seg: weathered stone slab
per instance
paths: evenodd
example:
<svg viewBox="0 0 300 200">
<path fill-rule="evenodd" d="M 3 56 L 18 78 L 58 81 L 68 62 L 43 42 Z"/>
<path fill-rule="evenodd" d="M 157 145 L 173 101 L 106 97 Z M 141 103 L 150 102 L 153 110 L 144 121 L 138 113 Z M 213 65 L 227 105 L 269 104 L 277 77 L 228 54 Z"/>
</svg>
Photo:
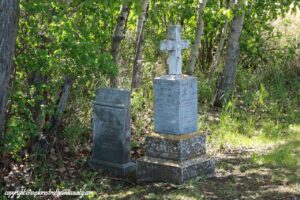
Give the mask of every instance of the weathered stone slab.
<svg viewBox="0 0 300 200">
<path fill-rule="evenodd" d="M 100 168 L 121 175 L 125 175 L 127 172 L 135 170 L 134 163 L 131 162 L 130 155 L 130 91 L 106 88 L 97 91 L 96 99 L 94 103 L 93 122 L 93 150 L 92 159 L 90 163 L 94 168 Z"/>
<path fill-rule="evenodd" d="M 177 135 L 195 132 L 197 131 L 197 114 L 198 110 L 197 99 L 198 98 L 197 91 L 197 79 L 194 77 L 183 75 L 165 75 L 154 79 L 154 128 L 156 132 L 163 134 L 173 134 Z"/>
<path fill-rule="evenodd" d="M 189 160 L 181 162 L 172 161 L 163 159 L 147 157 L 145 157 L 137 160 L 137 172 L 136 176 L 137 178 L 137 182 L 158 182 L 156 181 L 164 182 L 168 182 L 177 184 L 181 184 L 191 178 L 198 176 L 203 176 L 209 178 L 214 176 L 215 172 L 215 164 L 214 160 L 202 158 L 202 157 Z"/>
<path fill-rule="evenodd" d="M 154 133 L 146 138 L 146 156 L 151 157 L 181 161 L 197 157 L 204 156 L 206 152 L 206 135 L 204 134 L 195 133 L 182 135 L 176 135 L 156 134 Z"/>
</svg>

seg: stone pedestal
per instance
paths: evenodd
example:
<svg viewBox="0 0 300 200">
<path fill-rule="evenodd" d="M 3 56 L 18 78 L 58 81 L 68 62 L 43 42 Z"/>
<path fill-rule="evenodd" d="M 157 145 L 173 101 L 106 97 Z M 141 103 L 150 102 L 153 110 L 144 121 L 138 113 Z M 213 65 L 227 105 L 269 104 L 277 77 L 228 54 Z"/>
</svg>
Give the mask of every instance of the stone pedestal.
<svg viewBox="0 0 300 200">
<path fill-rule="evenodd" d="M 92 159 L 90 162 L 91 166 L 96 169 L 101 169 L 119 175 L 123 176 L 130 172 L 135 170 L 135 164 L 131 162 L 130 153 L 130 92 L 125 90 L 107 88 L 98 90 L 95 102 L 94 101 L 93 118 L 93 148 Z"/>
<path fill-rule="evenodd" d="M 177 184 L 180 184 L 196 176 L 203 176 L 209 178 L 214 176 L 215 163 L 214 160 L 207 159 L 205 155 L 206 149 L 205 145 L 206 139 L 206 135 L 197 133 L 190 133 L 192 134 L 178 135 L 154 134 L 146 138 L 146 157 L 137 160 L 137 182 L 153 182 L 158 181 L 169 182 Z"/>
<path fill-rule="evenodd" d="M 214 160 L 206 158 L 206 135 L 197 132 L 197 115 L 198 111 L 197 100 L 197 78 L 184 75 L 165 75 L 154 80 L 154 120 L 155 132 L 146 138 L 146 157 L 137 160 L 137 182 L 150 182 L 159 181 L 180 184 L 195 176 L 213 177 L 215 172 L 215 164 Z"/>
</svg>

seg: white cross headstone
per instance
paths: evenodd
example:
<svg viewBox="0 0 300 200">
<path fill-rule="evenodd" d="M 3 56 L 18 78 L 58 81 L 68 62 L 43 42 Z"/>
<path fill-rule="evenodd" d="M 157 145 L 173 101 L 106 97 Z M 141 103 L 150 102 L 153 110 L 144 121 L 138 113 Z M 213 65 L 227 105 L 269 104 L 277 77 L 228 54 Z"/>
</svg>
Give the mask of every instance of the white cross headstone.
<svg viewBox="0 0 300 200">
<path fill-rule="evenodd" d="M 182 57 L 181 53 L 182 49 L 185 49 L 189 47 L 189 41 L 185 40 L 181 40 L 181 27 L 178 25 L 171 25 L 168 31 L 168 40 L 165 40 L 161 41 L 160 46 L 160 50 L 169 52 L 168 62 L 169 70 L 169 74 L 182 74 Z"/>
</svg>

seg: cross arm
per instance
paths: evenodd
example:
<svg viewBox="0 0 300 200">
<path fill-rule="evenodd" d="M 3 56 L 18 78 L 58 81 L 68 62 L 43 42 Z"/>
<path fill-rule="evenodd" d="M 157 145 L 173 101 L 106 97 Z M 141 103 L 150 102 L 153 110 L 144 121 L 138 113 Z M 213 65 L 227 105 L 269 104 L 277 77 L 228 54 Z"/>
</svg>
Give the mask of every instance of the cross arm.
<svg viewBox="0 0 300 200">
<path fill-rule="evenodd" d="M 190 44 L 188 40 L 183 40 L 182 39 L 181 44 L 182 49 L 186 49 L 190 47 L 189 46 Z"/>
<path fill-rule="evenodd" d="M 165 51 L 175 50 L 175 45 L 174 41 L 170 40 L 164 40 L 160 42 L 160 50 Z"/>
</svg>

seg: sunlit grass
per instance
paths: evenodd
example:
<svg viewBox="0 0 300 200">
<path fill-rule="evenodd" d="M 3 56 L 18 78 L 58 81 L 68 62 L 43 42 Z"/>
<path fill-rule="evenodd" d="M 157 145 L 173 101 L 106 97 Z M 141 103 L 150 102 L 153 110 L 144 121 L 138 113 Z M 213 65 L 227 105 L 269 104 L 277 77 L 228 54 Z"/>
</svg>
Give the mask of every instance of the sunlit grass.
<svg viewBox="0 0 300 200">
<path fill-rule="evenodd" d="M 292 141 L 280 146 L 270 153 L 266 155 L 261 156 L 258 160 L 260 160 L 265 164 L 292 169 L 297 169 L 295 168 L 300 167 L 299 165 L 300 163 L 299 150 L 300 144 L 300 140 L 298 141 Z"/>
<path fill-rule="evenodd" d="M 300 125 L 293 125 L 295 126 L 290 126 L 290 134 L 288 138 L 286 138 L 284 142 L 280 144 L 279 143 L 275 149 L 265 155 L 259 156 L 254 159 L 257 162 L 261 164 L 269 165 L 277 167 L 285 168 L 293 170 L 297 170 L 297 168 L 300 174 Z"/>
<path fill-rule="evenodd" d="M 209 142 L 212 143 L 215 148 L 219 148 L 221 146 L 225 144 L 229 145 L 233 147 L 258 147 L 265 148 L 269 145 L 274 145 L 286 142 L 286 141 L 295 140 L 295 141 L 300 140 L 300 125 L 292 125 L 288 126 L 283 124 L 280 124 L 268 119 L 262 120 L 257 128 L 257 123 L 253 123 L 248 121 L 241 121 L 227 117 L 222 119 L 221 116 L 221 122 L 217 124 L 210 126 L 212 131 L 213 135 L 209 137 Z"/>
</svg>

